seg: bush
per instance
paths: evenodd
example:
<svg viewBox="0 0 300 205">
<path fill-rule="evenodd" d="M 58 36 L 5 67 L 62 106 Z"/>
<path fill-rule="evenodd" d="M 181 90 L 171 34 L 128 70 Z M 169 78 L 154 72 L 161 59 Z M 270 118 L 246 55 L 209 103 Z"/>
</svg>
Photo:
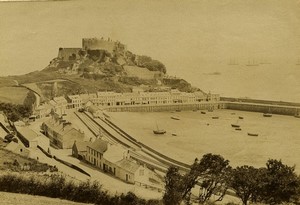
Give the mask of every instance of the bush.
<svg viewBox="0 0 300 205">
<path fill-rule="evenodd" d="M 10 192 L 44 196 L 64 199 L 78 202 L 87 203 L 91 203 L 99 205 L 105 205 L 109 204 L 114 205 L 147 205 L 145 204 L 153 205 L 160 204 L 158 200 L 151 200 L 147 201 L 139 198 L 133 193 L 129 191 L 126 195 L 122 194 L 121 196 L 113 195 L 115 196 L 109 196 L 106 191 L 102 191 L 102 186 L 97 182 L 93 182 L 89 181 L 83 182 L 77 185 L 72 182 L 68 182 L 64 176 L 60 175 L 52 175 L 46 180 L 42 180 L 37 178 L 33 176 L 28 178 L 11 174 L 0 175 L 0 191 Z"/>
</svg>

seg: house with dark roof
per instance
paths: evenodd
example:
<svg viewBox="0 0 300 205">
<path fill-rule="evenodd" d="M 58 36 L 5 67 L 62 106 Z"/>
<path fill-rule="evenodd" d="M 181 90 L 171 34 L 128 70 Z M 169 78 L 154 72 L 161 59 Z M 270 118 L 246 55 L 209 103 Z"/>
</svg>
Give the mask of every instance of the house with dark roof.
<svg viewBox="0 0 300 205">
<path fill-rule="evenodd" d="M 108 142 L 101 139 L 97 139 L 91 144 L 87 145 L 86 150 L 87 150 L 86 155 L 86 159 L 87 161 L 95 166 L 101 168 L 99 169 L 103 169 L 103 165 L 102 160 L 104 152 L 107 150 L 108 146 Z"/>
<path fill-rule="evenodd" d="M 87 150 L 87 146 L 91 146 L 92 142 L 88 141 L 75 142 L 77 141 L 75 140 L 73 145 L 72 148 L 72 156 L 73 156 L 81 160 L 85 160 L 86 158 Z"/>
<path fill-rule="evenodd" d="M 42 131 L 43 129 L 45 135 L 50 138 L 50 143 L 55 146 L 62 149 L 67 149 L 72 148 L 75 140 L 79 142 L 83 141 L 85 136 L 83 132 L 74 128 L 71 123 L 61 118 L 52 117 L 52 118 L 42 124 Z"/>
</svg>

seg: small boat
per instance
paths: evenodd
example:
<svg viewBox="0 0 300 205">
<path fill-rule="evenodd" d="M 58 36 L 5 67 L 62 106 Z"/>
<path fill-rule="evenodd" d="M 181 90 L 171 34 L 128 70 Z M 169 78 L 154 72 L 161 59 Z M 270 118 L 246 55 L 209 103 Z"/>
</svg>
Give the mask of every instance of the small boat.
<svg viewBox="0 0 300 205">
<path fill-rule="evenodd" d="M 258 134 L 256 133 L 248 133 L 248 136 L 258 136 Z"/>
<path fill-rule="evenodd" d="M 181 120 L 179 119 L 181 118 L 177 117 L 172 116 L 171 119 L 176 120 Z"/>
<path fill-rule="evenodd" d="M 181 110 L 177 109 L 176 112 L 181 112 Z"/>
<path fill-rule="evenodd" d="M 269 111 L 267 113 L 263 113 L 263 116 L 266 117 L 272 117 L 272 115 L 270 111 L 270 107 L 269 106 Z"/>
<path fill-rule="evenodd" d="M 212 119 L 219 119 L 219 117 L 217 116 L 213 116 Z"/>
<path fill-rule="evenodd" d="M 206 112 L 205 111 L 201 111 L 201 114 L 206 114 Z"/>
<path fill-rule="evenodd" d="M 241 126 L 237 124 L 231 124 L 231 126 L 235 128 L 239 128 Z"/>
<path fill-rule="evenodd" d="M 176 133 L 172 133 L 172 136 L 177 136 L 177 134 Z"/>
<path fill-rule="evenodd" d="M 264 113 L 263 116 L 266 117 L 272 117 L 272 114 L 270 113 Z"/>
<path fill-rule="evenodd" d="M 239 131 L 243 130 L 242 129 L 238 127 L 239 128 L 235 128 L 235 130 Z"/>
<path fill-rule="evenodd" d="M 152 133 L 157 134 L 161 134 L 159 135 L 164 134 L 167 132 L 163 129 L 159 129 L 157 124 L 156 122 L 157 129 L 152 131 L 154 132 Z"/>
<path fill-rule="evenodd" d="M 239 115 L 239 119 L 244 119 L 244 117 L 240 116 Z"/>
<path fill-rule="evenodd" d="M 153 133 L 156 134 L 165 134 L 167 132 L 164 130 L 153 130 Z"/>
</svg>

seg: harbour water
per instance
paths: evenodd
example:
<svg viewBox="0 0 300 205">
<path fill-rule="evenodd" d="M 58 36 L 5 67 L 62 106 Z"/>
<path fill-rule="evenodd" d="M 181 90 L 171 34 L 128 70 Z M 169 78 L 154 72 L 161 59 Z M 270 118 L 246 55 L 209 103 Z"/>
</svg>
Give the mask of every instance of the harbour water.
<svg viewBox="0 0 300 205">
<path fill-rule="evenodd" d="M 209 153 L 219 154 L 228 159 L 233 167 L 241 165 L 251 165 L 257 167 L 263 167 L 268 159 L 280 159 L 286 164 L 291 166 L 296 165 L 296 171 L 300 174 L 300 133 L 299 131 L 300 119 L 290 116 L 274 115 L 268 118 L 263 117 L 262 113 L 249 112 L 229 110 L 216 110 L 213 112 L 207 112 L 202 115 L 200 111 L 165 112 L 142 113 L 132 112 L 128 113 L 124 112 L 111 112 L 110 115 L 112 120 L 139 141 L 144 143 L 170 157 L 186 163 L 192 163 L 195 158 L 201 158 L 204 154 Z M 156 129 L 157 122 L 159 129 L 165 129 L 167 134 L 161 135 L 154 135 L 152 130 Z M 239 131 L 231 127 L 232 123 L 240 125 L 241 130 Z M 248 133 L 255 133 L 259 136 L 249 136 Z M 175 120 L 170 117 L 175 116 L 180 120 Z M 212 119 L 217 117 L 219 119 Z"/>
<path fill-rule="evenodd" d="M 294 102 L 300 102 L 300 65 L 296 65 L 295 62 L 274 63 L 270 64 L 264 64 L 257 66 L 246 66 L 245 64 L 233 65 L 229 65 L 225 62 L 215 63 L 201 65 L 201 62 L 198 69 L 194 68 L 189 68 L 188 72 L 182 72 L 178 71 L 177 76 L 182 77 L 193 84 L 193 85 L 202 89 L 207 92 L 209 91 L 220 94 L 221 96 L 232 97 L 247 97 L 256 99 L 271 100 Z"/>
</svg>

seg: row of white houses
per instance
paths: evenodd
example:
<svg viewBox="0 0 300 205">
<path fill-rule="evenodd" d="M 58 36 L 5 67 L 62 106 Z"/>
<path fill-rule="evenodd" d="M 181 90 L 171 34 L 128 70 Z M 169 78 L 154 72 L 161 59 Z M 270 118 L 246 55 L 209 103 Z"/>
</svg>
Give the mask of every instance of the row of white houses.
<svg viewBox="0 0 300 205">
<path fill-rule="evenodd" d="M 105 92 L 100 92 L 89 94 L 69 95 L 65 97 L 61 96 L 59 97 L 55 97 L 47 104 L 39 106 L 36 110 L 36 115 L 39 117 L 43 117 L 51 112 L 51 109 L 58 113 L 63 114 L 66 109 L 70 109 L 74 108 L 77 109 L 81 108 L 87 104 L 91 105 L 107 107 L 128 106 L 143 105 L 147 106 L 148 105 L 163 105 L 184 104 L 188 104 L 204 102 L 215 102 L 220 100 L 219 94 L 204 93 L 200 91 L 191 93 L 181 92 L 176 89 L 173 89 L 167 92 L 135 92 L 127 93 Z"/>
<path fill-rule="evenodd" d="M 147 168 L 145 165 L 140 164 L 131 158 L 128 150 L 124 148 L 120 145 L 111 144 L 104 140 L 98 138 L 93 142 L 89 142 L 75 141 L 72 148 L 72 155 L 77 158 L 86 160 L 88 162 L 104 172 L 112 175 L 128 183 L 136 184 L 136 182 L 145 184 L 149 184 L 149 179 L 154 179 L 159 182 L 160 180 L 156 173 Z"/>
</svg>

